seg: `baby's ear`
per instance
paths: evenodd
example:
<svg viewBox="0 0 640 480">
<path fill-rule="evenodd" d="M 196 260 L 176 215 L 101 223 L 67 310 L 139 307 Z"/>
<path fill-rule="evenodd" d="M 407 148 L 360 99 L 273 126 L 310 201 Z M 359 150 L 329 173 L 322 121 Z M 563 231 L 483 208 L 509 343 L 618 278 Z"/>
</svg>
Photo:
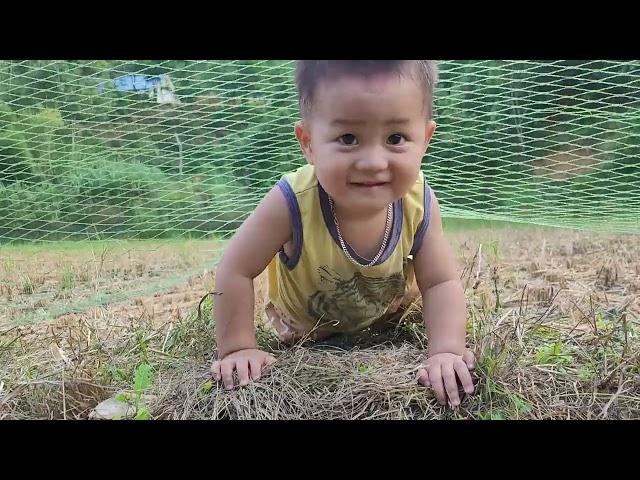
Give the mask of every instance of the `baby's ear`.
<svg viewBox="0 0 640 480">
<path fill-rule="evenodd" d="M 313 165 L 313 157 L 311 149 L 311 139 L 309 133 L 309 131 L 306 127 L 304 121 L 298 121 L 295 125 L 295 135 L 299 143 L 303 153 L 306 159 L 309 164 Z"/>
<path fill-rule="evenodd" d="M 425 133 L 425 141 L 424 148 L 425 152 L 426 152 L 432 137 L 436 129 L 436 125 L 435 121 L 431 120 L 430 119 L 427 123 Z"/>
</svg>

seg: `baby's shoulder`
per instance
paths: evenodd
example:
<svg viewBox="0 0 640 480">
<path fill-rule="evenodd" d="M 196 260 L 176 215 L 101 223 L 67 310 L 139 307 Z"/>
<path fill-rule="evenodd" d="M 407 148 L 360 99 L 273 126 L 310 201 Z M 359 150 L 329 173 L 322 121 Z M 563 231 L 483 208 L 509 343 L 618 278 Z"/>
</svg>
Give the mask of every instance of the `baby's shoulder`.
<svg viewBox="0 0 640 480">
<path fill-rule="evenodd" d="M 310 190 L 318 189 L 318 181 L 315 172 L 315 168 L 311 165 L 307 164 L 293 171 L 286 174 L 282 177 L 281 182 L 286 182 L 294 194 L 298 195 Z"/>
</svg>

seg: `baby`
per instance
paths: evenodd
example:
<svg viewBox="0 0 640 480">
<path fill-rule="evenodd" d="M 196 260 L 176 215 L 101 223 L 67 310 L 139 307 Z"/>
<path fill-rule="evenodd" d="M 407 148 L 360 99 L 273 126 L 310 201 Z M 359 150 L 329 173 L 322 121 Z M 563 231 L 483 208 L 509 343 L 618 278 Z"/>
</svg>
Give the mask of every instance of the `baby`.
<svg viewBox="0 0 640 480">
<path fill-rule="evenodd" d="M 258 379 L 275 358 L 256 347 L 253 279 L 268 268 L 268 298 L 265 309 L 267 320 L 283 342 L 294 342 L 303 338 L 322 339 L 337 333 L 348 334 L 397 321 L 404 309 L 421 294 L 424 320 L 429 339 L 425 364 L 418 372 L 417 382 L 433 389 L 439 402 L 457 406 L 461 402 L 458 380 L 467 394 L 474 392 L 470 371 L 474 366 L 474 356 L 465 348 L 466 314 L 464 294 L 451 250 L 444 236 L 437 198 L 421 172 L 422 160 L 436 127 L 432 114 L 433 90 L 438 78 L 435 62 L 424 60 L 297 61 L 296 80 L 302 120 L 295 125 L 295 134 L 308 164 L 286 175 L 273 187 L 232 238 L 217 269 L 214 310 L 219 358 L 212 365 L 212 374 L 230 390 L 234 385 L 234 369 L 241 386 Z"/>
</svg>

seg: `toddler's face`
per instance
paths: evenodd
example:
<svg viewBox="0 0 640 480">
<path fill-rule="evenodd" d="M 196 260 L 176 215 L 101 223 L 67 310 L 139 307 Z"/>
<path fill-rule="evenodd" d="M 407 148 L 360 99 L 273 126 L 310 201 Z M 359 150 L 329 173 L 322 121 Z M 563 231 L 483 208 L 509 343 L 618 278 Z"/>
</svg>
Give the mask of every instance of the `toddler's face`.
<svg viewBox="0 0 640 480">
<path fill-rule="evenodd" d="M 337 205 L 345 209 L 366 213 L 378 211 L 404 195 L 416 181 L 422 159 L 435 128 L 435 122 L 426 119 L 423 92 L 418 83 L 408 75 L 379 75 L 369 78 L 347 76 L 320 82 L 314 93 L 312 113 L 305 120 L 296 126 L 296 133 L 308 162 L 315 165 L 318 180 Z"/>
</svg>

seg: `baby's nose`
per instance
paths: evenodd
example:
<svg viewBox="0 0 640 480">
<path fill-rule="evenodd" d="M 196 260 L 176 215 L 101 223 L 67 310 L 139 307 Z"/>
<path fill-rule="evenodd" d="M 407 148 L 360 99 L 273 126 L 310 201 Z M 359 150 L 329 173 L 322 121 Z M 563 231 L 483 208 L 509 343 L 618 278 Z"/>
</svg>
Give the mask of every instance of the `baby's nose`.
<svg viewBox="0 0 640 480">
<path fill-rule="evenodd" d="M 365 154 L 362 158 L 358 163 L 358 168 L 365 170 L 372 170 L 376 171 L 380 170 L 384 170 L 388 168 L 388 162 L 386 156 L 383 152 L 370 152 L 369 154 Z"/>
</svg>

